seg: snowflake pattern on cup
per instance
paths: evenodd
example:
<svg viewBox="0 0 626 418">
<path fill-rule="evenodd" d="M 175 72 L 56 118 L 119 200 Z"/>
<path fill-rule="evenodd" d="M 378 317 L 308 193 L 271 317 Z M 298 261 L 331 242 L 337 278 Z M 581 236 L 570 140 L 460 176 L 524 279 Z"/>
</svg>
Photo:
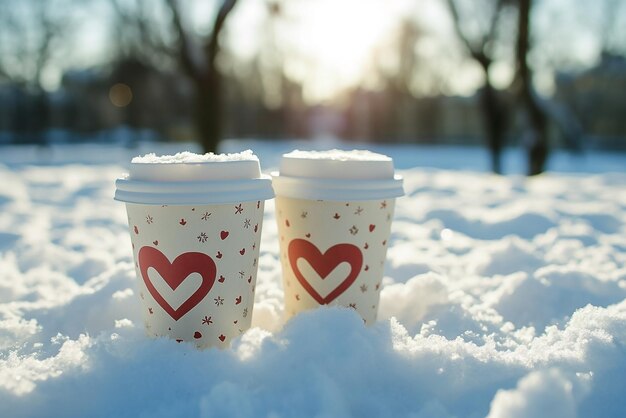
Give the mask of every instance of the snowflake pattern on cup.
<svg viewBox="0 0 626 418">
<path fill-rule="evenodd" d="M 167 336 L 179 342 L 191 341 L 199 348 L 228 346 L 232 340 L 250 327 L 254 300 L 264 204 L 263 200 L 231 204 L 184 206 L 127 204 L 130 231 L 146 332 L 153 337 Z"/>
</svg>

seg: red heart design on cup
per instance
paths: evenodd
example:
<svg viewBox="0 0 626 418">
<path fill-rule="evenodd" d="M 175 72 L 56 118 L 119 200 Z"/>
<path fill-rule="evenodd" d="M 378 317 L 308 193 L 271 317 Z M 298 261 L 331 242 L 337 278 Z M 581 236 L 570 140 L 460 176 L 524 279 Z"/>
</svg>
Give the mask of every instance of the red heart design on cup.
<svg viewBox="0 0 626 418">
<path fill-rule="evenodd" d="M 222 240 L 226 239 L 229 235 L 229 232 L 227 231 L 221 231 L 220 234 L 221 241 Z"/>
<path fill-rule="evenodd" d="M 315 245 L 308 241 L 303 239 L 294 239 L 289 243 L 288 250 L 288 256 L 291 267 L 297 279 L 304 288 L 319 304 L 324 305 L 330 303 L 347 290 L 356 279 L 361 269 L 363 258 L 361 251 L 357 246 L 345 243 L 335 245 L 331 247 L 323 254 Z M 304 258 L 323 281 L 340 263 L 346 262 L 350 265 L 351 271 L 344 280 L 334 289 L 327 295 L 323 297 L 318 293 L 307 279 L 303 275 L 298 267 L 297 262 L 298 258 Z"/>
<path fill-rule="evenodd" d="M 154 299 L 176 322 L 198 304 L 210 291 L 215 281 L 217 269 L 213 259 L 204 253 L 194 252 L 189 252 L 181 254 L 171 263 L 163 253 L 154 247 L 144 246 L 139 251 L 138 258 L 141 275 L 147 288 Z M 193 273 L 201 274 L 202 281 L 198 289 L 175 310 L 158 291 L 151 281 L 147 271 L 150 267 L 154 268 L 161 276 L 171 289 L 175 291 L 186 278 Z"/>
</svg>

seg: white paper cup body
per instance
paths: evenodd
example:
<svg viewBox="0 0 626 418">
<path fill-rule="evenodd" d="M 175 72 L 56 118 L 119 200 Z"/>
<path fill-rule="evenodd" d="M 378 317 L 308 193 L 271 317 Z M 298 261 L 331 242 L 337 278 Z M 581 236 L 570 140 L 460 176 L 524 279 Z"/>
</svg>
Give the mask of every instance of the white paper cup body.
<svg viewBox="0 0 626 418">
<path fill-rule="evenodd" d="M 129 226 L 137 275 L 138 289 L 146 332 L 153 337 L 168 336 L 180 342 L 192 342 L 199 348 L 228 346 L 233 339 L 250 327 L 253 307 L 264 205 L 264 200 L 273 197 L 270 178 L 261 174 L 259 161 L 249 150 L 239 154 L 223 155 L 206 154 L 202 156 L 188 153 L 157 157 L 153 154 L 133 159 L 128 175 L 117 180 L 115 199 L 126 203 Z"/>
<path fill-rule="evenodd" d="M 264 205 L 264 200 L 231 204 L 195 205 L 176 206 L 166 205 L 148 205 L 127 203 L 128 220 L 138 281 L 138 290 L 146 333 L 153 337 L 167 336 L 178 341 L 192 342 L 199 348 L 228 346 L 231 340 L 249 328 L 252 316 Z"/>
<path fill-rule="evenodd" d="M 327 201 L 276 197 L 276 206 L 285 297 L 285 316 L 287 320 L 300 312 L 323 305 L 342 306 L 354 309 L 360 314 L 366 324 L 373 324 L 376 320 L 383 272 L 394 209 L 395 199 L 388 199 L 361 201 Z"/>
<path fill-rule="evenodd" d="M 395 175 L 392 158 L 367 151 L 296 151 L 283 155 L 279 173 L 273 173 L 273 185 L 276 196 L 276 208 L 285 296 L 285 314 L 286 320 L 302 311 L 325 305 L 335 305 L 355 309 L 367 325 L 376 321 L 381 286 L 396 197 L 403 195 L 402 177 Z"/>
</svg>

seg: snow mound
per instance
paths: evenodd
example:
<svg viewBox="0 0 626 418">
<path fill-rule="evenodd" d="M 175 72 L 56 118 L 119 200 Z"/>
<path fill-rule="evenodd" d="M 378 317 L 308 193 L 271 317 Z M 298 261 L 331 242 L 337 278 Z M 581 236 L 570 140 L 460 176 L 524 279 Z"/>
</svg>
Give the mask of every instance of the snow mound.
<svg viewBox="0 0 626 418">
<path fill-rule="evenodd" d="M 479 172 L 413 168 L 401 171 L 408 195 L 397 200 L 377 323 L 367 328 L 351 309 L 325 308 L 304 313 L 283 324 L 283 297 L 274 202 L 266 203 L 252 328 L 234 341 L 232 349 L 197 351 L 189 344 L 145 337 L 135 289 L 135 274 L 124 206 L 113 201 L 114 180 L 129 157 L 116 150 L 108 163 L 80 164 L 75 159 L 54 165 L 1 164 L 0 207 L 0 417 L 161 417 L 184 416 L 211 417 L 367 416 L 388 417 L 626 417 L 626 219 L 625 174 L 547 174 L 538 178 L 498 177 Z M 262 162 L 275 157 L 260 154 Z"/>
</svg>

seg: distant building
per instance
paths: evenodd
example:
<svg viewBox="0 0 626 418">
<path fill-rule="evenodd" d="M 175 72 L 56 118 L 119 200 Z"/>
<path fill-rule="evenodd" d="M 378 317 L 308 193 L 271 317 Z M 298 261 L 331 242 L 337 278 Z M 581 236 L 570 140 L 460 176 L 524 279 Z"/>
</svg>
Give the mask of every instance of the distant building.
<svg viewBox="0 0 626 418">
<path fill-rule="evenodd" d="M 599 148 L 626 149 L 626 58 L 605 52 L 596 66 L 580 73 L 574 74 L 561 73 L 556 76 L 556 87 L 555 100 L 564 103 L 575 113 L 581 124 L 584 133 L 590 146 Z"/>
</svg>

